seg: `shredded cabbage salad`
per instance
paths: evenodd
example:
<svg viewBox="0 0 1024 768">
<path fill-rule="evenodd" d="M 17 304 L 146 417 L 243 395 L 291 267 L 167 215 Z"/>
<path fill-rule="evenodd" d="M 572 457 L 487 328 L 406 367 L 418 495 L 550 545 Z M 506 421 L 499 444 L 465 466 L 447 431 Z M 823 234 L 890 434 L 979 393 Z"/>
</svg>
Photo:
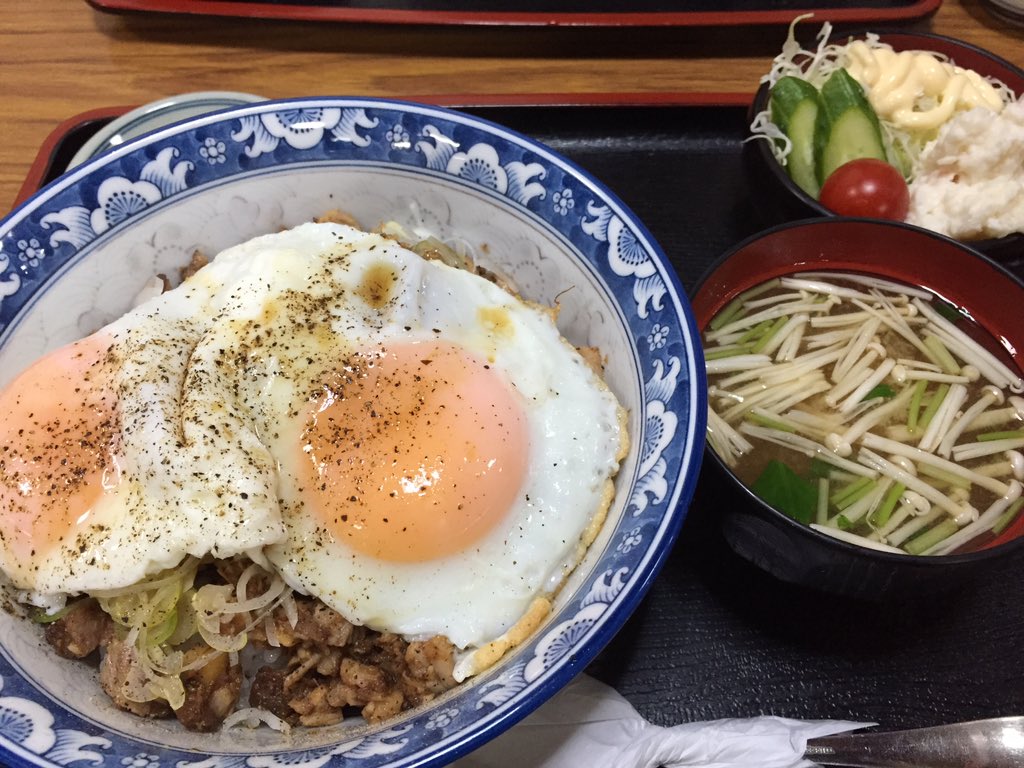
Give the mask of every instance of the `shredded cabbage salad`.
<svg viewBox="0 0 1024 768">
<path fill-rule="evenodd" d="M 820 89 L 829 76 L 838 69 L 849 67 L 848 43 L 830 42 L 832 24 L 824 22 L 816 36 L 816 46 L 812 49 L 803 48 L 796 38 L 795 31 L 797 23 L 814 15 L 805 14 L 795 18 L 790 25 L 781 51 L 773 60 L 771 68 L 760 80 L 762 84 L 767 83 L 770 89 L 783 76 L 799 77 Z M 935 137 L 930 133 L 911 132 L 893 125 L 879 116 L 887 153 L 908 180 L 912 178 L 918 159 L 926 144 Z M 771 151 L 780 164 L 785 165 L 792 148 L 791 140 L 772 122 L 770 111 L 767 107 L 755 115 L 750 127 L 754 139 L 768 139 Z M 1017 98 L 1011 88 L 997 79 L 986 77 L 1007 104 Z M 877 34 L 867 33 L 862 40 L 871 49 L 892 49 L 888 44 L 881 42 Z M 926 98 L 922 98 L 919 108 L 928 109 L 935 105 Z M 949 62 L 949 58 L 937 52 L 931 53 L 941 60 Z"/>
</svg>

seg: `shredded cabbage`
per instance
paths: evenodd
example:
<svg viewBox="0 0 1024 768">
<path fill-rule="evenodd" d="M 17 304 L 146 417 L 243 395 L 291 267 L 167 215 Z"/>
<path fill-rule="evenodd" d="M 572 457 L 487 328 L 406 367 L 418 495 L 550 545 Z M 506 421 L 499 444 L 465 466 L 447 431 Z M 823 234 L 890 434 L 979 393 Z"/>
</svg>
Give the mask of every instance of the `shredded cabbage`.
<svg viewBox="0 0 1024 768">
<path fill-rule="evenodd" d="M 810 18 L 814 14 L 804 14 L 796 17 L 790 25 L 781 51 L 773 60 L 770 70 L 760 80 L 770 88 L 784 76 L 800 77 L 819 89 L 834 71 L 849 66 L 850 60 L 847 43 L 828 42 L 832 32 L 832 24 L 824 22 L 816 36 L 817 43 L 813 49 L 804 49 L 796 39 L 795 28 L 800 21 Z M 912 180 L 919 156 L 932 136 L 899 128 L 881 118 L 879 119 L 888 156 L 908 180 Z M 750 125 L 751 139 L 768 141 L 772 152 L 778 162 L 785 167 L 793 144 L 771 120 L 770 108 L 766 108 L 755 115 Z M 1004 83 L 994 78 L 986 77 L 1007 104 L 1016 98 L 1012 90 Z M 888 44 L 881 42 L 877 34 L 869 33 L 862 38 L 868 47 L 873 49 L 892 48 Z M 948 62 L 948 57 L 933 51 L 937 58 Z M 921 103 L 922 108 L 935 106 Z"/>
<path fill-rule="evenodd" d="M 771 119 L 770 110 L 766 109 L 756 113 L 750 126 L 752 135 L 746 140 L 766 140 L 776 160 L 784 167 L 787 163 L 787 159 L 792 149 L 792 141 Z"/>
<path fill-rule="evenodd" d="M 813 17 L 813 14 L 801 14 L 790 23 L 781 51 L 773 60 L 770 70 L 759 81 L 771 88 L 783 77 L 790 76 L 801 78 L 820 88 L 832 73 L 848 64 L 849 60 L 845 45 L 828 42 L 832 32 L 832 25 L 825 21 L 816 36 L 817 46 L 812 49 L 804 49 L 796 38 L 795 29 L 800 21 Z M 755 115 L 750 126 L 753 139 L 767 140 L 774 156 L 781 165 L 785 166 L 792 147 L 791 141 L 771 120 L 770 108 L 766 108 Z M 877 35 L 869 33 L 865 39 L 870 47 L 882 46 Z"/>
<path fill-rule="evenodd" d="M 761 82 L 773 86 L 782 76 L 793 76 L 802 78 L 819 88 L 833 72 L 847 64 L 849 60 L 846 51 L 846 46 L 828 42 L 833 27 L 828 21 L 824 22 L 816 37 L 817 45 L 813 50 L 803 48 L 797 40 L 795 34 L 796 24 L 814 14 L 804 14 L 795 18 L 788 28 L 787 37 L 780 52 L 773 60 L 772 66 L 768 73 L 761 78 Z M 881 46 L 877 35 L 869 34 L 865 38 L 871 48 Z"/>
</svg>

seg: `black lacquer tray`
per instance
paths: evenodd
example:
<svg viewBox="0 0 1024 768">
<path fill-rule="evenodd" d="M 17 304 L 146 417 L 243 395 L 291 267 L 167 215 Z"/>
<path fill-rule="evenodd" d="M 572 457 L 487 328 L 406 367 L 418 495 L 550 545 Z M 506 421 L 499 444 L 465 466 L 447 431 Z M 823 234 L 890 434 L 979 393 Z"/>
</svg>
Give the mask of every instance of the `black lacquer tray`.
<svg viewBox="0 0 1024 768">
<path fill-rule="evenodd" d="M 876 722 L 886 728 L 916 727 L 1024 712 L 1024 555 L 1003 562 L 985 582 L 950 593 L 894 604 L 858 602 L 783 584 L 741 560 L 727 548 L 714 522 L 721 505 L 711 471 L 702 475 L 690 514 L 674 551 L 634 616 L 586 671 L 620 690 L 652 723 L 661 724 L 766 714 L 806 719 L 829 718 Z M 461 107 L 539 139 L 579 163 L 614 190 L 651 229 L 689 289 L 714 258 L 738 241 L 775 222 L 748 181 L 743 152 L 747 107 L 742 99 L 681 95 L 638 106 L 623 94 L 606 98 L 604 104 Z M 43 147 L 23 194 L 56 177 L 83 142 L 119 110 L 101 110 L 66 121 Z M 1024 258 L 1006 265 L 1024 275 Z"/>
</svg>

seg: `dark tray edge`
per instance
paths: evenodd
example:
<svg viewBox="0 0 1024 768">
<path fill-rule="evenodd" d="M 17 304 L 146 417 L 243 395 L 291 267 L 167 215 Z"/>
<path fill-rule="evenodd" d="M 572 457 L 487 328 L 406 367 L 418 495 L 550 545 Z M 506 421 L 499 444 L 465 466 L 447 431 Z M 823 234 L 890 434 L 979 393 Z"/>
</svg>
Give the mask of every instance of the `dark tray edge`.
<svg viewBox="0 0 1024 768">
<path fill-rule="evenodd" d="M 691 12 L 542 13 L 534 12 L 476 12 L 335 8 L 312 5 L 276 5 L 272 3 L 225 0 L 86 0 L 94 9 L 106 12 L 142 12 L 287 20 L 419 25 L 499 25 L 522 26 L 665 26 L 698 27 L 788 24 L 798 15 L 805 13 L 827 13 L 828 20 L 838 23 L 852 22 L 907 21 L 921 19 L 935 12 L 943 0 L 919 0 L 904 7 L 887 9 L 861 7 L 817 9 L 810 3 L 803 9 L 768 10 L 745 12 L 727 11 Z"/>
<path fill-rule="evenodd" d="M 673 92 L 648 93 L 636 92 L 586 93 L 546 93 L 501 95 L 485 94 L 450 94 L 413 97 L 417 101 L 451 108 L 559 106 L 572 107 L 726 107 L 749 106 L 753 94 Z M 67 161 L 61 148 L 68 139 L 78 133 L 91 133 L 90 128 L 106 123 L 132 109 L 137 105 L 101 107 L 72 115 L 55 126 L 42 143 L 11 207 L 17 207 L 64 169 L 57 170 L 58 163 Z"/>
</svg>

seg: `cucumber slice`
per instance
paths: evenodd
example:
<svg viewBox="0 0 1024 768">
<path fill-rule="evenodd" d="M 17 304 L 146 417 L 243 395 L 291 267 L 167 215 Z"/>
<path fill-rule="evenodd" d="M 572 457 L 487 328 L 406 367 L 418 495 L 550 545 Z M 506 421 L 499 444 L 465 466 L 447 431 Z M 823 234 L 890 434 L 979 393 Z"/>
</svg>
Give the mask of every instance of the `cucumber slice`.
<svg viewBox="0 0 1024 768">
<path fill-rule="evenodd" d="M 845 69 L 838 69 L 825 81 L 820 93 L 820 104 L 815 127 L 815 148 L 817 159 L 817 180 L 822 184 L 836 168 L 854 159 L 871 158 L 888 161 L 877 116 L 867 100 L 859 83 L 851 77 Z"/>
<path fill-rule="evenodd" d="M 819 107 L 819 95 L 817 89 L 808 82 L 796 77 L 787 76 L 779 79 L 772 89 L 770 99 L 771 119 L 792 142 L 792 149 L 787 159 L 787 172 L 796 184 L 811 196 L 816 198 L 820 187 L 817 177 L 815 155 L 815 128 Z"/>
</svg>

